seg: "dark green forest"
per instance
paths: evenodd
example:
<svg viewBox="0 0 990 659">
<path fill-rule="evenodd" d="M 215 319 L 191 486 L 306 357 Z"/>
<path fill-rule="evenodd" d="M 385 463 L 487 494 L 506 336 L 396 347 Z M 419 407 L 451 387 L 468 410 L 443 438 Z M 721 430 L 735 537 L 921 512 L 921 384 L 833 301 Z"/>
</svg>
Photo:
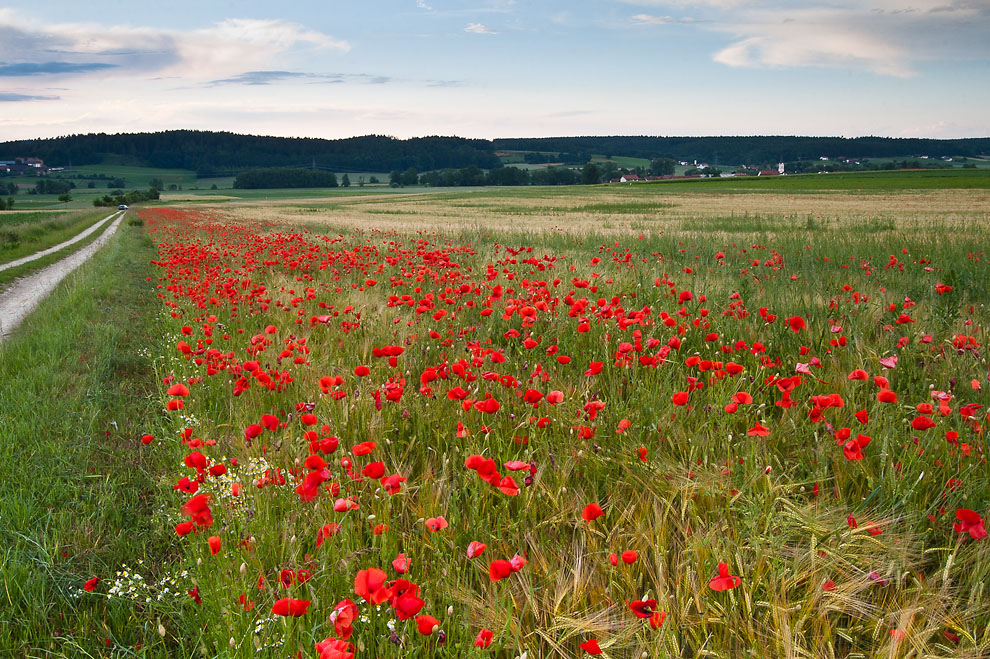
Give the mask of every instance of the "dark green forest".
<svg viewBox="0 0 990 659">
<path fill-rule="evenodd" d="M 110 155 L 134 165 L 195 170 L 200 177 L 233 174 L 247 169 L 265 167 L 315 168 L 335 172 L 379 172 L 414 169 L 420 172 L 471 167 L 493 169 L 501 166 L 497 151 L 539 151 L 565 155 L 584 154 L 572 164 L 582 164 L 591 154 L 704 161 L 714 164 L 755 165 L 816 159 L 823 155 L 832 158 L 881 158 L 926 156 L 976 156 L 990 153 L 990 137 L 944 140 L 871 137 L 852 138 L 776 136 L 726 137 L 667 137 L 631 136 L 473 139 L 453 137 L 427 137 L 402 140 L 386 136 L 374 135 L 335 140 L 254 136 L 230 133 L 185 130 L 129 134 L 92 134 L 0 143 L 0 160 L 29 156 L 40 157 L 50 166 L 100 164 Z"/>
<path fill-rule="evenodd" d="M 866 137 L 855 138 L 778 136 L 678 137 L 610 136 L 606 137 L 515 138 L 495 139 L 494 144 L 496 150 L 560 152 L 585 152 L 646 158 L 666 157 L 686 161 L 698 160 L 713 163 L 757 165 L 763 163 L 787 162 L 816 159 L 822 156 L 833 158 L 868 158 L 907 157 L 925 155 L 933 157 L 950 156 L 975 156 L 990 153 L 990 138 L 974 138 L 941 140 L 933 139 Z"/>
<path fill-rule="evenodd" d="M 313 163 L 328 171 L 388 171 L 413 167 L 420 171 L 473 165 L 487 169 L 499 166 L 499 161 L 494 155 L 491 142 L 453 137 L 429 137 L 400 140 L 391 137 L 374 135 L 337 140 L 267 137 L 203 131 L 167 131 L 151 133 L 121 134 L 93 134 L 0 143 L 0 161 L 28 155 L 41 158 L 49 166 L 101 164 L 108 155 L 126 158 L 128 164 L 161 168 L 178 168 L 194 170 L 201 177 L 229 174 L 255 167 L 311 167 Z"/>
<path fill-rule="evenodd" d="M 238 189 L 307 188 L 329 188 L 338 187 L 338 183 L 335 173 L 297 168 L 259 168 L 245 171 L 238 174 L 234 181 L 233 188 Z"/>
</svg>

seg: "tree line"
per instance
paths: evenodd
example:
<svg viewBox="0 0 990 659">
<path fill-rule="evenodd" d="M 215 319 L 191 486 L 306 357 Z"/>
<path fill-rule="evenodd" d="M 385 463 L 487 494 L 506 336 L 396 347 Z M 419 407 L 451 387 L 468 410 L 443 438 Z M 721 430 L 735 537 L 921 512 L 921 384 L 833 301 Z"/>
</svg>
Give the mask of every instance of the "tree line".
<svg viewBox="0 0 990 659">
<path fill-rule="evenodd" d="M 402 172 L 395 170 L 390 173 L 390 184 L 394 187 L 417 184 L 432 187 L 528 186 L 591 185 L 610 180 L 613 170 L 604 168 L 592 163 L 587 163 L 583 168 L 551 167 L 529 170 L 508 166 L 485 171 L 473 166 L 457 169 L 436 170 L 420 174 L 413 169 Z"/>
<path fill-rule="evenodd" d="M 387 136 L 373 135 L 336 140 L 255 136 L 221 132 L 179 130 L 150 133 L 106 134 L 101 133 L 0 143 L 0 160 L 28 154 L 42 159 L 49 165 L 78 165 L 102 163 L 107 154 L 122 156 L 134 164 L 162 168 L 178 168 L 195 170 L 201 178 L 249 168 L 309 166 L 315 163 L 326 169 L 340 171 L 385 171 L 415 167 L 420 170 L 475 165 L 484 168 L 498 167 L 499 163 L 490 141 L 451 137 L 427 137 L 402 140 Z"/>
<path fill-rule="evenodd" d="M 309 188 L 333 188 L 338 187 L 338 182 L 335 174 L 331 172 L 298 168 L 258 168 L 242 172 L 237 175 L 232 188 L 239 189 Z"/>
<path fill-rule="evenodd" d="M 937 139 L 868 137 L 853 138 L 780 136 L 674 137 L 642 136 L 590 136 L 585 137 L 531 138 L 503 138 L 492 141 L 496 151 L 508 150 L 562 153 L 591 153 L 652 159 L 660 156 L 692 162 L 743 164 L 763 164 L 817 159 L 823 156 L 833 158 L 898 158 L 928 155 L 932 157 L 951 156 L 976 156 L 990 153 L 990 138 Z"/>
<path fill-rule="evenodd" d="M 124 205 L 129 205 L 145 201 L 158 200 L 160 196 L 158 189 L 152 187 L 146 190 L 134 190 L 126 193 L 119 191 L 115 194 L 109 195 L 105 195 L 101 198 L 97 198 L 92 201 L 93 205 L 97 207 L 110 207 Z"/>
<path fill-rule="evenodd" d="M 833 158 L 912 158 L 918 156 L 976 156 L 990 153 L 990 138 L 937 139 L 868 137 L 855 138 L 779 136 L 673 137 L 649 136 L 602 136 L 539 138 L 503 138 L 488 140 L 435 136 L 402 140 L 380 134 L 334 140 L 243 135 L 225 132 L 179 130 L 150 133 L 105 134 L 101 133 L 0 143 L 0 160 L 30 155 L 41 158 L 49 165 L 100 164 L 107 155 L 115 155 L 135 164 L 161 168 L 195 169 L 200 177 L 227 175 L 240 170 L 267 167 L 312 167 L 313 163 L 328 171 L 351 172 L 461 169 L 473 165 L 483 170 L 501 167 L 496 151 L 538 152 L 523 159 L 579 165 L 588 162 L 590 154 L 617 155 L 650 159 L 665 157 L 683 161 L 758 165 L 785 161 L 814 160 L 822 156 Z"/>
</svg>

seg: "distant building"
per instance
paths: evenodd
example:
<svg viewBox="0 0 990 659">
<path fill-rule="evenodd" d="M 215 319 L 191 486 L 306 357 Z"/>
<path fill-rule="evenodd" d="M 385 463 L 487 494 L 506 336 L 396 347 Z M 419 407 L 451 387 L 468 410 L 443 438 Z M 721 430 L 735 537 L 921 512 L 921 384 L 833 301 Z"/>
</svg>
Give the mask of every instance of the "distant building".
<svg viewBox="0 0 990 659">
<path fill-rule="evenodd" d="M 758 176 L 775 176 L 780 175 L 780 172 L 777 170 L 761 170 L 758 172 Z"/>
<path fill-rule="evenodd" d="M 43 175 L 48 171 L 41 159 L 32 157 L 20 157 L 10 161 L 0 161 L 0 171 L 15 175 Z"/>
<path fill-rule="evenodd" d="M 619 182 L 638 182 L 644 180 L 637 175 L 633 174 L 625 174 L 620 177 Z"/>
<path fill-rule="evenodd" d="M 785 173 L 785 163 L 779 161 L 778 166 L 778 173 L 782 175 Z"/>
</svg>

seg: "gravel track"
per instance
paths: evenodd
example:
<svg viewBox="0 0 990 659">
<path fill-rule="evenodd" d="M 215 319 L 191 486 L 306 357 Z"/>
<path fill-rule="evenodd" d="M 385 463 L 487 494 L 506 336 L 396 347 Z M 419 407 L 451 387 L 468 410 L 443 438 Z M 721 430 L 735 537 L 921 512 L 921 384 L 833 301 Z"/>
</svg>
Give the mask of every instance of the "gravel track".
<svg viewBox="0 0 990 659">
<path fill-rule="evenodd" d="M 15 280 L 12 285 L 0 294 L 0 342 L 12 334 L 20 324 L 65 277 L 91 257 L 111 238 L 119 226 L 125 213 L 121 214 L 106 228 L 100 236 L 87 246 L 31 275 Z M 27 262 L 85 237 L 80 235 L 61 245 L 25 258 Z M 101 224 L 114 215 L 104 219 Z"/>
<path fill-rule="evenodd" d="M 96 231 L 103 225 L 118 213 L 123 214 L 123 211 L 117 211 L 100 220 L 73 237 L 52 247 L 37 252 L 28 256 L 5 263 L 0 264 L 0 271 L 15 267 L 27 263 L 58 251 L 79 241 L 84 239 Z"/>
</svg>

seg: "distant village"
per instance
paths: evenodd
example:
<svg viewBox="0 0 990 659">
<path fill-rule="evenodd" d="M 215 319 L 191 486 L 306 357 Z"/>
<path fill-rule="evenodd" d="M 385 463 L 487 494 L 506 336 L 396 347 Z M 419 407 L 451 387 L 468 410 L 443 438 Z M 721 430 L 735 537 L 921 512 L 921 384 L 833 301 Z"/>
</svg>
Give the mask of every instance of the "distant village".
<svg viewBox="0 0 990 659">
<path fill-rule="evenodd" d="M 726 178 L 749 176 L 772 176 L 785 175 L 785 162 L 778 163 L 777 169 L 757 170 L 746 170 L 745 168 L 735 172 L 720 172 L 716 175 L 705 174 L 704 170 L 709 169 L 710 165 L 706 163 L 679 161 L 679 165 L 691 167 L 700 171 L 696 173 L 680 175 L 640 176 L 635 174 L 624 174 L 618 178 L 611 178 L 609 183 L 645 182 L 654 181 L 713 177 Z"/>
<path fill-rule="evenodd" d="M 30 176 L 45 175 L 50 171 L 40 158 L 30 157 L 23 157 L 12 160 L 6 160 L 0 161 L 0 174 L 7 174 L 15 176 Z M 56 171 L 62 169 L 56 167 Z"/>
</svg>

